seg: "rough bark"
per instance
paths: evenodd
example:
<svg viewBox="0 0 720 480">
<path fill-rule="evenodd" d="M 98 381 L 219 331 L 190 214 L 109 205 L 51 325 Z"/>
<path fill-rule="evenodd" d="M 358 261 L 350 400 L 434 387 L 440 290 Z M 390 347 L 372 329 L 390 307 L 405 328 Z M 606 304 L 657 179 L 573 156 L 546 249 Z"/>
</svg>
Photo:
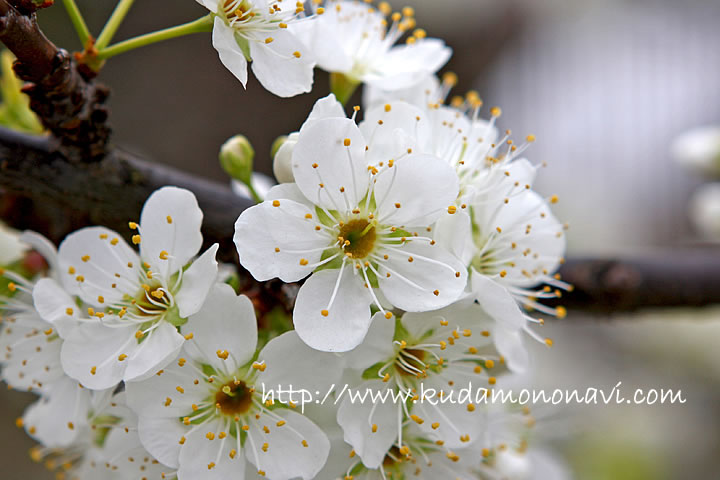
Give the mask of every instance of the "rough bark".
<svg viewBox="0 0 720 480">
<path fill-rule="evenodd" d="M 44 126 L 53 134 L 57 141 L 53 146 L 62 151 L 67 158 L 76 161 L 93 161 L 104 157 L 110 129 L 106 122 L 108 115 L 107 108 L 104 104 L 109 94 L 107 87 L 93 81 L 94 72 L 80 66 L 68 52 L 58 48 L 46 38 L 37 25 L 35 14 L 26 10 L 33 2 L 17 0 L 13 2 L 24 9 L 22 13 L 9 0 L 0 0 L 0 40 L 17 58 L 14 68 L 19 78 L 28 82 L 23 91 L 30 97 L 30 108 L 37 113 Z"/>
</svg>

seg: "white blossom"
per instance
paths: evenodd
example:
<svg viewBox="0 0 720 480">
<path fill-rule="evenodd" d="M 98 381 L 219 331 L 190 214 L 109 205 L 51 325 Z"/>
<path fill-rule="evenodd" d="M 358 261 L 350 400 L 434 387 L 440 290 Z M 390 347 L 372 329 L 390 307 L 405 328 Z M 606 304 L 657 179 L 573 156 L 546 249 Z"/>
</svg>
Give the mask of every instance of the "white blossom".
<svg viewBox="0 0 720 480">
<path fill-rule="evenodd" d="M 243 479 L 247 461 L 262 475 L 274 480 L 296 478 L 311 479 L 321 469 L 328 455 L 329 443 L 323 431 L 294 408 L 285 408 L 276 395 L 274 402 L 263 403 L 262 389 L 277 389 L 278 385 L 316 392 L 337 380 L 342 365 L 333 355 L 317 352 L 304 345 L 294 332 L 288 332 L 271 340 L 260 352 L 256 354 L 257 328 L 252 304 L 247 297 L 237 296 L 228 285 L 216 285 L 202 310 L 191 317 L 186 325 L 193 335 L 183 348 L 181 356 L 157 375 L 145 381 L 127 383 L 129 403 L 140 415 L 139 434 L 144 446 L 163 463 L 178 468 L 179 480 L 206 479 Z"/>
<path fill-rule="evenodd" d="M 475 391 L 482 388 L 489 389 L 496 381 L 493 369 L 500 369 L 500 358 L 490 347 L 493 322 L 471 298 L 433 312 L 405 313 L 396 325 L 379 314 L 375 315 L 369 333 L 361 345 L 347 355 L 346 362 L 349 367 L 363 370 L 363 381 L 353 387 L 362 393 L 368 390 L 381 393 L 389 390 L 403 394 L 399 397 L 411 401 L 358 401 L 347 394 L 342 400 L 337 415 L 338 422 L 343 429 L 345 441 L 351 445 L 367 468 L 380 468 L 389 449 L 401 449 L 408 445 L 402 431 L 407 424 L 415 424 L 427 442 L 439 445 L 447 452 L 467 447 L 480 437 L 484 429 L 484 416 L 477 410 Z M 442 392 L 452 401 L 440 402 L 436 396 Z M 459 396 L 462 389 L 467 389 L 467 398 Z"/>
<path fill-rule="evenodd" d="M 457 176 L 452 168 L 435 156 L 415 153 L 412 148 L 415 118 L 407 125 L 389 124 L 382 128 L 364 123 L 358 127 L 352 119 L 332 117 L 315 120 L 301 131 L 292 155 L 294 182 L 273 187 L 265 202 L 242 212 L 236 224 L 235 242 L 241 263 L 256 279 L 263 281 L 276 277 L 287 282 L 298 281 L 311 274 L 299 291 L 293 314 L 295 327 L 302 340 L 314 348 L 329 351 L 347 351 L 358 345 L 368 329 L 372 303 L 389 318 L 384 303 L 409 311 L 433 310 L 445 306 L 460 297 L 466 283 L 466 270 L 458 260 L 428 235 L 433 222 L 447 214 L 458 193 Z"/>
<path fill-rule="evenodd" d="M 64 337 L 61 355 L 64 371 L 90 389 L 100 389 L 112 387 L 122 380 L 132 380 L 152 375 L 175 357 L 186 339 L 178 330 L 192 314 L 199 310 L 217 276 L 216 244 L 193 261 L 202 244 L 200 229 L 202 214 L 193 195 L 188 191 L 173 187 L 165 187 L 152 194 L 144 205 L 139 226 L 131 221 L 131 227 L 139 230 L 133 237 L 133 243 L 140 244 L 140 256 L 115 232 L 103 227 L 88 227 L 70 235 L 60 244 L 59 255 L 62 283 L 67 291 L 79 297 L 87 308 L 87 317 Z M 77 317 L 79 308 L 72 299 L 59 288 L 49 288 L 42 292 L 35 292 L 35 301 L 48 304 L 46 320 L 57 323 L 67 316 Z"/>
<path fill-rule="evenodd" d="M 426 31 L 415 28 L 414 11 L 410 8 L 392 14 L 388 2 L 381 2 L 376 9 L 367 3 L 358 1 L 341 1 L 336 2 L 325 2 L 323 6 L 317 8 L 318 15 L 313 22 L 298 29 L 298 34 L 316 56 L 319 67 L 326 71 L 341 74 L 349 81 L 356 84 L 363 82 L 380 88 L 396 90 L 412 86 L 429 74 L 434 73 L 446 63 L 451 55 L 451 51 L 441 39 L 427 38 Z M 397 41 L 412 30 L 406 45 L 396 45 Z M 385 18 L 389 16 L 390 22 Z"/>
<path fill-rule="evenodd" d="M 309 19 L 305 19 L 302 6 L 290 1 L 274 0 L 196 0 L 214 14 L 213 45 L 218 52 L 221 61 L 245 87 L 247 80 L 247 65 L 249 61 L 254 74 L 264 88 L 278 96 L 287 97 L 311 91 L 315 61 L 311 50 L 305 47 L 294 32 L 295 24 L 305 22 L 314 23 Z"/>
</svg>

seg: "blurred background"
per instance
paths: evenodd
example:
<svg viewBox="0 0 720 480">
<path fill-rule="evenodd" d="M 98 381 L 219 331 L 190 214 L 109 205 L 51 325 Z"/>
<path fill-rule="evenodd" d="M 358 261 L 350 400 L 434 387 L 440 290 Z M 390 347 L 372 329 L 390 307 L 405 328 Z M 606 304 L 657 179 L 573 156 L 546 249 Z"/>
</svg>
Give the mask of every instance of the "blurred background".
<svg viewBox="0 0 720 480">
<path fill-rule="evenodd" d="M 554 213 L 569 224 L 569 255 L 630 255 L 652 249 L 713 248 L 713 240 L 690 222 L 688 214 L 693 195 L 711 179 L 673 162 L 673 140 L 685 131 L 720 121 L 720 2 L 713 0 L 410 0 L 391 2 L 393 7 L 414 6 L 418 23 L 429 35 L 443 38 L 456 52 L 447 68 L 461 77 L 455 94 L 476 88 L 487 106 L 498 105 L 504 110 L 498 125 L 512 129 L 517 139 L 533 133 L 539 138 L 526 153 L 533 162 L 548 164 L 539 174 L 538 191 L 561 197 Z M 622 380 L 624 393 L 639 388 L 681 388 L 688 403 L 669 406 L 594 406 L 543 410 L 539 415 L 540 442 L 555 447 L 578 480 L 715 479 L 720 471 L 720 308 L 651 311 L 624 317 L 586 318 L 576 311 L 544 327 L 556 345 L 550 350 L 536 346 L 537 385 L 552 388 L 612 387 Z M 275 138 L 299 128 L 315 100 L 328 92 L 327 74 L 316 72 L 315 92 L 284 101 L 270 95 L 251 77 L 246 91 L 220 63 L 207 35 L 195 35 L 148 47 L 110 60 L 100 79 L 112 87 L 113 143 L 146 158 L 221 181 L 227 180 L 216 159 L 220 144 L 234 133 L 246 134 L 256 149 L 257 170 L 271 173 L 270 146 Z M 3 479 L 46 478 L 42 468 L 28 461 L 30 442 L 13 424 L 32 396 L 5 392 L 0 393 L 0 462 Z M 191 20 L 205 13 L 193 0 L 138 1 L 117 35 L 117 40 Z M 40 12 L 40 24 L 49 38 L 68 50 L 80 49 L 65 11 L 59 6 Z M 92 30 L 97 33 L 116 3 L 110 0 L 77 0 Z"/>
</svg>

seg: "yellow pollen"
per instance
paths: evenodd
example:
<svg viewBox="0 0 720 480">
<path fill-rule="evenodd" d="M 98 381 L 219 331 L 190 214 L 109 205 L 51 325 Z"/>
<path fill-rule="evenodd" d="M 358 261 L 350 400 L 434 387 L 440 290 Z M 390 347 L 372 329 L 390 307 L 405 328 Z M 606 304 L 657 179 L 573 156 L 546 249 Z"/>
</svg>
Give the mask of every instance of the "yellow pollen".
<svg viewBox="0 0 720 480">
<path fill-rule="evenodd" d="M 273 42 L 274 39 L 272 37 L 268 37 L 265 39 L 265 43 L 268 44 L 272 42 Z"/>
<path fill-rule="evenodd" d="M 274 207 L 279 207 L 280 205 L 280 201 L 278 200 L 273 200 L 272 205 Z"/>
<path fill-rule="evenodd" d="M 545 342 L 548 347 L 551 347 L 553 344 L 553 340 L 551 338 L 547 338 L 546 337 Z"/>
<path fill-rule="evenodd" d="M 456 206 L 452 205 L 448 207 L 448 213 L 451 214 L 455 214 L 457 210 Z"/>
<path fill-rule="evenodd" d="M 185 340 L 191 340 L 194 336 L 194 334 L 192 333 L 188 333 L 185 337 L 184 336 Z"/>
<path fill-rule="evenodd" d="M 371 429 L 373 433 L 376 433 L 378 429 L 378 428 L 377 424 L 373 424 Z"/>
<path fill-rule="evenodd" d="M 130 229 L 132 229 L 134 230 L 138 228 L 138 224 L 134 222 L 129 222 L 128 224 Z"/>
<path fill-rule="evenodd" d="M 387 319 L 391 319 L 392 317 L 392 313 L 390 312 L 386 312 L 385 314 L 385 318 Z"/>
<path fill-rule="evenodd" d="M 321 315 L 325 317 L 327 317 L 329 315 L 329 311 L 325 309 L 321 310 Z"/>
<path fill-rule="evenodd" d="M 123 361 L 127 358 L 127 355 L 126 354 L 122 354 L 118 356 L 118 361 L 122 362 Z"/>
<path fill-rule="evenodd" d="M 306 266 L 308 264 L 308 260 L 303 258 L 304 259 L 301 259 L 299 263 L 301 264 L 299 265 Z"/>
<path fill-rule="evenodd" d="M 414 415 L 410 415 L 410 418 L 418 424 L 420 424 L 419 425 L 424 423 L 424 420 L 418 416 L 413 414 Z"/>
<path fill-rule="evenodd" d="M 72 308 L 67 308 L 66 310 L 66 314 L 69 315 L 73 315 L 74 312 Z"/>
<path fill-rule="evenodd" d="M 301 52 L 297 51 L 293 52 L 293 54 L 296 58 L 300 58 L 301 56 Z"/>
<path fill-rule="evenodd" d="M 347 147 L 351 145 L 351 139 L 349 138 L 345 138 L 343 144 Z"/>
<path fill-rule="evenodd" d="M 390 112 L 392 109 L 391 105 L 389 104 L 385 104 L 384 108 L 385 112 Z"/>
<path fill-rule="evenodd" d="M 163 251 L 160 252 L 159 257 L 162 260 L 167 260 L 169 255 L 168 252 L 163 250 Z"/>
<path fill-rule="evenodd" d="M 134 235 L 133 234 L 132 239 L 133 244 L 139 244 L 141 241 L 141 236 L 139 235 Z"/>
<path fill-rule="evenodd" d="M 435 422 L 431 424 L 432 429 L 434 429 L 435 430 L 439 428 L 440 424 L 437 422 Z"/>
<path fill-rule="evenodd" d="M 499 106 L 498 108 L 497 106 L 491 108 L 490 112 L 493 117 L 500 117 L 502 113 L 502 111 Z"/>
</svg>

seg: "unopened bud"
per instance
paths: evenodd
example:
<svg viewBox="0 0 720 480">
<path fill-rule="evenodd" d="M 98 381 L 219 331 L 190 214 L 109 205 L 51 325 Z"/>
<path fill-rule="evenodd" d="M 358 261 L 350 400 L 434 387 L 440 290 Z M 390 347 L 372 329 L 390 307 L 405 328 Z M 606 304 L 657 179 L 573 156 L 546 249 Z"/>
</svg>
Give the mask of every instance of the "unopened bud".
<svg viewBox="0 0 720 480">
<path fill-rule="evenodd" d="M 227 140 L 220 149 L 219 158 L 222 168 L 233 178 L 247 185 L 251 182 L 252 171 L 253 169 L 254 149 L 248 139 L 242 135 L 236 135 Z"/>
<path fill-rule="evenodd" d="M 691 168 L 701 173 L 716 177 L 720 177 L 720 126 L 707 126 L 690 130 L 682 134 L 675 139 L 672 145 L 672 153 L 674 158 L 681 164 Z"/>
<path fill-rule="evenodd" d="M 292 169 L 292 164 L 291 160 L 293 151 L 299 137 L 299 132 L 294 132 L 286 137 L 279 137 L 274 143 L 272 149 L 274 153 L 273 168 L 273 172 L 276 178 L 279 183 L 287 183 L 294 182 L 294 177 Z"/>
</svg>

